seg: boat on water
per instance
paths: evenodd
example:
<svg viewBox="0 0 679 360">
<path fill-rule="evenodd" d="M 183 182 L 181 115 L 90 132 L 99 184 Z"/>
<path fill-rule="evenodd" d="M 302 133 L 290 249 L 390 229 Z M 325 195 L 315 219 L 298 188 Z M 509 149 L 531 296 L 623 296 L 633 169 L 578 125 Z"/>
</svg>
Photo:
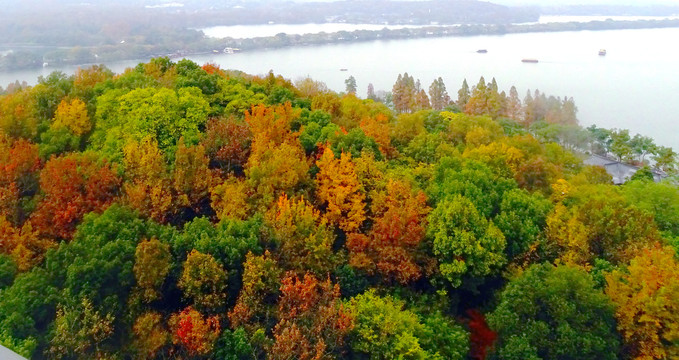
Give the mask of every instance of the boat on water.
<svg viewBox="0 0 679 360">
<path fill-rule="evenodd" d="M 227 47 L 223 50 L 224 55 L 225 54 L 235 54 L 235 53 L 240 51 L 240 49 L 239 48 Z"/>
<path fill-rule="evenodd" d="M 598 55 L 601 56 L 605 56 L 607 52 L 606 51 L 605 49 L 600 49 Z"/>
<path fill-rule="evenodd" d="M 484 54 L 488 52 L 486 49 L 480 49 L 475 52 L 480 53 Z"/>
<path fill-rule="evenodd" d="M 525 63 L 538 63 L 538 60 L 536 59 L 522 59 L 522 62 Z"/>
</svg>

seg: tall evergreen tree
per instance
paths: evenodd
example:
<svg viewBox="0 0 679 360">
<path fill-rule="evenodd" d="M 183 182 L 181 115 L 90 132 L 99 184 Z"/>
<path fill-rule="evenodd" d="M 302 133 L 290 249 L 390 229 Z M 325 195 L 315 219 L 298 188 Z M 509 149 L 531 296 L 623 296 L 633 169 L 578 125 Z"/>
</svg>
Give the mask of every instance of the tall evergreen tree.
<svg viewBox="0 0 679 360">
<path fill-rule="evenodd" d="M 507 102 L 505 116 L 513 119 L 518 121 L 522 119 L 523 112 L 522 109 L 522 104 L 518 94 L 518 92 L 515 86 L 511 86 L 509 96 Z"/>
<path fill-rule="evenodd" d="M 377 98 L 376 93 L 375 95 L 374 85 L 371 83 L 369 83 L 367 89 L 367 98 L 372 100 L 376 100 Z"/>
<path fill-rule="evenodd" d="M 431 103 L 431 107 L 435 110 L 441 110 L 450 103 L 450 98 L 447 92 L 446 87 L 441 77 L 433 81 L 429 88 L 429 95 Z"/>
<path fill-rule="evenodd" d="M 355 94 L 357 90 L 357 87 L 356 80 L 353 75 L 351 76 L 345 80 L 346 92 L 348 93 Z"/>
<path fill-rule="evenodd" d="M 472 115 L 482 115 L 488 113 L 488 87 L 483 76 L 482 75 L 477 85 L 473 89 L 470 97 L 466 104 L 465 108 L 465 112 Z"/>
<path fill-rule="evenodd" d="M 457 104 L 461 109 L 465 109 L 466 105 L 469 100 L 470 96 L 470 89 L 467 82 L 466 77 L 463 81 L 462 86 L 458 91 L 458 97 Z"/>
</svg>

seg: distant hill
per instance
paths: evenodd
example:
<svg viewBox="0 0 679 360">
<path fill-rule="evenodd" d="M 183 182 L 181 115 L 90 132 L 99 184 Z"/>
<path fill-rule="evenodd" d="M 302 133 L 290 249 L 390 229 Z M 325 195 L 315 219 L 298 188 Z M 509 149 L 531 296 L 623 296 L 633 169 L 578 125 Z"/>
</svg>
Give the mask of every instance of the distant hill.
<svg viewBox="0 0 679 360">
<path fill-rule="evenodd" d="M 199 0 L 178 1 L 138 0 L 125 0 L 113 1 L 93 0 L 86 2 L 79 0 L 28 0 L 24 1 L 8 0 L 7 11 L 0 12 L 0 46 L 9 44 L 53 46 L 96 46 L 116 44 L 125 39 L 145 37 L 149 44 L 159 43 L 169 36 L 174 41 L 180 38 L 193 41 L 200 34 L 187 29 L 218 25 L 263 24 L 272 23 L 317 23 L 334 22 L 388 24 L 454 24 L 458 23 L 479 24 L 504 24 L 537 20 L 539 14 L 532 8 L 512 8 L 487 2 L 466 0 L 444 1 L 401 1 L 396 6 L 394 1 L 350 1 L 314 3 L 300 3 L 276 1 L 244 2 L 219 2 Z"/>
</svg>

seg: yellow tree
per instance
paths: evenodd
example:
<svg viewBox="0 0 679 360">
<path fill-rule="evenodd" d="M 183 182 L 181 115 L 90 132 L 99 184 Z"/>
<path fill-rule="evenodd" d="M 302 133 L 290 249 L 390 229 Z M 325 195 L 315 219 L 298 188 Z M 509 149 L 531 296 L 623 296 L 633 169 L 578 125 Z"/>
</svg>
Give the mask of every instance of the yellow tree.
<svg viewBox="0 0 679 360">
<path fill-rule="evenodd" d="M 525 154 L 519 149 L 503 142 L 495 141 L 485 144 L 483 139 L 488 134 L 487 129 L 477 128 L 470 129 L 465 138 L 469 145 L 475 144 L 476 146 L 468 146 L 463 153 L 464 158 L 476 160 L 480 161 L 507 177 L 513 177 L 518 172 L 521 165 L 525 160 Z"/>
<path fill-rule="evenodd" d="M 13 138 L 17 138 L 21 137 L 28 138 L 34 138 L 38 133 L 38 128 L 40 121 L 37 115 L 37 100 L 34 94 L 36 88 L 30 88 L 17 91 L 0 97 L 0 131 Z"/>
<path fill-rule="evenodd" d="M 126 181 L 123 186 L 125 203 L 145 215 L 159 222 L 164 222 L 174 206 L 171 190 L 171 185 L 165 162 L 156 141 L 150 138 L 146 138 L 139 142 L 130 142 L 124 148 L 124 165 Z"/>
<path fill-rule="evenodd" d="M 136 349 L 138 358 L 147 359 L 154 359 L 161 348 L 165 346 L 170 341 L 170 334 L 163 324 L 163 320 L 162 315 L 156 312 L 148 312 L 139 316 L 135 321 L 133 328 L 134 340 L 133 339 L 134 348 Z"/>
<path fill-rule="evenodd" d="M 272 239 L 280 246 L 280 262 L 285 268 L 294 269 L 300 274 L 310 271 L 322 276 L 333 270 L 337 264 L 336 257 L 332 249 L 334 235 L 325 218 L 313 206 L 303 199 L 295 200 L 283 195 L 279 199 L 276 205 L 266 214 L 266 223 L 270 231 Z"/>
<path fill-rule="evenodd" d="M 485 79 L 481 77 L 478 84 L 473 88 L 471 96 L 467 102 L 465 106 L 465 113 L 472 115 L 484 115 L 489 113 L 488 104 L 488 88 L 486 84 Z"/>
<path fill-rule="evenodd" d="M 67 128 L 76 135 L 80 136 L 90 131 L 92 127 L 92 125 L 88 115 L 86 103 L 77 98 L 70 101 L 63 99 L 59 105 L 55 113 L 53 124 L 52 126 L 56 128 L 63 127 Z"/>
<path fill-rule="evenodd" d="M 161 294 L 161 288 L 170 270 L 172 260 L 168 244 L 162 243 L 156 238 L 149 240 L 140 242 L 137 246 L 135 254 L 135 263 L 133 268 L 138 287 L 142 290 L 142 297 L 146 302 L 150 302 L 160 298 Z"/>
<path fill-rule="evenodd" d="M 373 138 L 379 146 L 381 151 L 384 156 L 390 157 L 394 155 L 396 150 L 394 148 L 391 144 L 390 129 L 387 116 L 381 113 L 373 117 L 367 117 L 362 120 L 360 124 L 360 127 L 366 135 Z"/>
<path fill-rule="evenodd" d="M 547 217 L 545 233 L 546 237 L 547 252 L 554 256 L 558 256 L 559 261 L 564 263 L 584 266 L 588 265 L 592 257 L 590 250 L 587 228 L 577 217 L 577 211 L 571 210 L 562 204 L 558 202 L 551 214 Z"/>
<path fill-rule="evenodd" d="M 277 262 L 272 256 L 268 249 L 262 256 L 256 256 L 251 252 L 247 254 L 242 278 L 243 285 L 233 309 L 228 315 L 232 328 L 236 328 L 241 326 L 245 327 L 248 332 L 253 333 L 272 320 L 274 313 L 274 305 L 272 299 L 276 299 L 279 292 L 282 271 L 278 266 Z"/>
<path fill-rule="evenodd" d="M 251 206 L 249 200 L 252 195 L 252 190 L 246 181 L 234 177 L 230 177 L 221 184 L 212 187 L 210 191 L 211 201 L 211 206 L 220 220 L 231 218 L 245 220 L 250 214 Z"/>
<path fill-rule="evenodd" d="M 175 157 L 174 169 L 172 175 L 173 186 L 177 199 L 174 201 L 185 207 L 192 207 L 195 211 L 200 212 L 202 202 L 208 199 L 209 195 L 209 190 L 212 183 L 212 175 L 210 169 L 208 168 L 209 160 L 202 145 L 190 146 L 185 146 L 183 139 L 180 139 L 178 145 Z"/>
<path fill-rule="evenodd" d="M 364 205 L 365 197 L 352 163 L 350 154 L 342 153 L 340 159 L 336 159 L 334 154 L 330 148 L 326 148 L 321 158 L 317 163 L 319 170 L 316 180 L 318 191 L 317 195 L 320 201 L 326 206 L 326 216 L 331 223 L 348 233 L 357 231 L 365 219 L 365 212 Z"/>
<path fill-rule="evenodd" d="M 50 341 L 50 346 L 45 353 L 56 359 L 70 358 L 87 359 L 100 359 L 107 358 L 107 354 L 102 350 L 102 344 L 114 334 L 114 317 L 110 314 L 102 314 L 94 308 L 89 299 L 83 298 L 80 305 L 74 307 L 60 306 L 57 310 L 56 318 L 54 322 L 54 334 Z"/>
<path fill-rule="evenodd" d="M 619 329 L 623 336 L 632 358 L 638 360 L 667 359 L 674 359 L 679 358 L 679 293 L 679 266 L 673 248 L 664 248 L 657 246 L 646 249 L 633 259 L 625 272 L 616 270 L 607 276 L 607 287 L 606 292 L 613 302 L 617 305 L 616 314 Z"/>
<path fill-rule="evenodd" d="M 261 105 L 252 107 L 251 111 L 246 112 L 245 119 L 253 136 L 250 155 L 245 172 L 248 179 L 248 186 L 253 190 L 254 202 L 262 209 L 267 208 L 283 193 L 292 194 L 298 189 L 299 185 L 307 182 L 309 166 L 304 152 L 298 140 L 298 134 L 290 131 L 290 123 L 299 116 L 299 110 L 292 108 L 289 102 L 283 105 L 268 107 Z"/>
<path fill-rule="evenodd" d="M 33 229 L 30 221 L 25 222 L 21 228 L 15 228 L 8 222 L 4 216 L 0 215 L 0 252 L 9 255 L 14 261 L 17 266 L 17 270 L 24 272 L 29 270 L 34 266 L 42 262 L 44 255 L 49 248 L 56 246 L 55 242 L 40 235 L 38 231 Z"/>
<path fill-rule="evenodd" d="M 297 140 L 297 134 L 290 132 L 290 124 L 295 118 L 299 117 L 299 110 L 292 108 L 289 102 L 283 105 L 267 107 L 263 105 L 253 106 L 251 110 L 245 112 L 245 121 L 248 124 L 253 135 L 253 139 L 251 149 L 251 161 L 259 160 L 260 156 L 272 148 L 285 143 L 295 143 Z"/>
<path fill-rule="evenodd" d="M 253 192 L 253 203 L 260 209 L 267 209 L 282 193 L 293 194 L 309 181 L 309 165 L 304 152 L 298 141 L 294 143 L 286 143 L 276 146 L 272 145 L 257 157 L 253 154 L 250 158 L 246 172 L 248 186 Z"/>
<path fill-rule="evenodd" d="M 311 110 L 322 110 L 330 114 L 334 117 L 339 117 L 341 114 L 340 107 L 341 109 L 341 101 L 339 97 L 334 93 L 326 91 L 317 94 L 312 97 L 312 103 Z"/>
</svg>

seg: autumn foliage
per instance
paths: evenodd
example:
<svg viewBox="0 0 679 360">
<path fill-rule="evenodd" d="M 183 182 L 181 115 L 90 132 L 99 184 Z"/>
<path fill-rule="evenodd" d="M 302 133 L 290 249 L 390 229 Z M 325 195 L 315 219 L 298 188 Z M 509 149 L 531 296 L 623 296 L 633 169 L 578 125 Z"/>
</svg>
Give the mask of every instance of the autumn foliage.
<svg viewBox="0 0 679 360">
<path fill-rule="evenodd" d="M 426 203 L 427 197 L 422 191 L 415 192 L 405 183 L 398 181 L 390 181 L 385 192 L 375 199 L 372 206 L 375 219 L 369 237 L 362 234 L 352 234 L 348 236 L 347 247 L 350 252 L 350 263 L 357 268 L 363 269 L 370 273 L 380 272 L 386 279 L 392 279 L 404 284 L 419 279 L 426 271 L 422 268 L 427 266 L 427 259 L 419 247 L 425 235 L 427 222 L 426 218 L 430 210 Z"/>
<path fill-rule="evenodd" d="M 120 186 L 120 180 L 105 161 L 101 161 L 91 154 L 75 154 L 50 159 L 40 174 L 40 187 L 44 195 L 31 219 L 40 233 L 54 238 L 69 239 L 72 235 L 77 224 L 85 214 L 94 211 L 101 211 L 107 207 L 118 194 Z"/>
<path fill-rule="evenodd" d="M 205 355 L 211 352 L 221 331 L 220 323 L 216 316 L 206 317 L 191 307 L 188 307 L 177 314 L 172 315 L 169 322 L 173 335 L 172 337 L 173 343 L 178 344 L 190 355 Z"/>
<path fill-rule="evenodd" d="M 469 316 L 468 326 L 470 330 L 470 357 L 476 360 L 485 360 L 490 349 L 493 345 L 497 337 L 497 333 L 491 330 L 487 324 L 484 315 L 477 310 L 472 309 L 467 311 L 467 315 Z"/>
<path fill-rule="evenodd" d="M 365 215 L 364 202 L 365 196 L 359 182 L 349 153 L 342 153 L 339 159 L 336 159 L 334 153 L 330 148 L 326 148 L 317 164 L 320 170 L 316 180 L 318 187 L 318 197 L 326 207 L 326 216 L 332 225 L 336 225 L 345 232 L 349 233 L 357 231 L 359 227 L 365 219 Z"/>
<path fill-rule="evenodd" d="M 616 315 L 618 326 L 628 345 L 628 350 L 632 359 L 658 359 L 673 358 L 679 356 L 679 305 L 676 300 L 679 295 L 679 263 L 673 249 L 656 246 L 645 250 L 632 260 L 627 273 L 619 271 L 613 271 L 607 278 L 608 285 L 606 292 L 617 306 Z"/>
<path fill-rule="evenodd" d="M 54 121 L 52 126 L 56 128 L 60 127 L 64 127 L 76 135 L 80 136 L 90 131 L 92 126 L 90 121 L 85 103 L 81 100 L 76 98 L 70 101 L 64 99 L 59 105 L 56 111 Z"/>
<path fill-rule="evenodd" d="M 37 191 L 38 185 L 38 172 L 41 168 L 42 162 L 39 157 L 39 150 L 38 146 L 26 140 L 22 139 L 15 141 L 0 136 L 0 216 L 4 216 L 14 223 L 19 222 L 22 213 L 18 203 L 23 196 L 32 195 Z"/>
<path fill-rule="evenodd" d="M 350 77 L 346 94 L 336 93 L 323 83 L 307 78 L 294 83 L 272 72 L 260 77 L 184 59 L 157 58 L 115 74 L 103 65 L 78 69 L 73 76 L 58 72 L 40 78 L 34 87 L 17 83 L 0 90 L 0 344 L 28 358 L 79 359 L 222 359 L 234 360 L 429 359 L 435 360 L 496 359 L 679 359 L 679 262 L 679 189 L 674 181 L 652 182 L 654 177 L 679 174 L 675 152 L 622 129 L 579 128 L 573 99 L 555 97 L 531 90 L 522 100 L 514 86 L 505 94 L 494 79 L 449 92 L 440 76 L 428 87 L 408 73 L 400 74 L 389 95 L 371 85 L 366 99 Z M 616 187 L 604 168 L 582 164 L 588 152 L 650 166 Z"/>
<path fill-rule="evenodd" d="M 274 334 L 275 342 L 271 351 L 271 359 L 340 359 L 347 334 L 353 329 L 354 318 L 348 310 L 339 301 L 340 293 L 338 285 L 334 285 L 328 280 L 320 282 L 312 275 L 306 274 L 302 280 L 295 275 L 289 274 L 281 281 L 281 295 L 278 312 L 279 316 L 279 322 L 274 328 Z"/>
</svg>

